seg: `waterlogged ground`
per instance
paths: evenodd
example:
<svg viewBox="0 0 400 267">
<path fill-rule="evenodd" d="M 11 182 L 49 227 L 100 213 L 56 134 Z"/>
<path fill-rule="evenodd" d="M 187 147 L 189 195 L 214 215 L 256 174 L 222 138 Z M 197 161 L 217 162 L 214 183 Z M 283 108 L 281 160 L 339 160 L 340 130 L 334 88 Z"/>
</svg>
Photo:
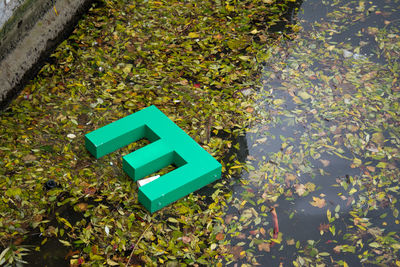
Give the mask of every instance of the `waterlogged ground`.
<svg viewBox="0 0 400 267">
<path fill-rule="evenodd" d="M 399 91 L 398 70 L 400 47 L 399 1 L 305 1 L 298 12 L 293 2 L 255 1 L 157 1 L 115 2 L 99 2 L 80 23 L 72 36 L 60 46 L 38 76 L 1 115 L 0 172 L 0 238 L 2 250 L 0 261 L 27 260 L 30 266 L 165 265 L 199 265 L 330 266 L 334 265 L 353 266 L 368 265 L 399 266 L 399 154 Z M 147 144 L 142 141 L 95 161 L 83 147 L 83 134 L 150 105 L 157 106 L 223 164 L 223 179 L 153 214 L 149 214 L 137 201 L 137 187 L 122 170 L 121 156 Z"/>
</svg>

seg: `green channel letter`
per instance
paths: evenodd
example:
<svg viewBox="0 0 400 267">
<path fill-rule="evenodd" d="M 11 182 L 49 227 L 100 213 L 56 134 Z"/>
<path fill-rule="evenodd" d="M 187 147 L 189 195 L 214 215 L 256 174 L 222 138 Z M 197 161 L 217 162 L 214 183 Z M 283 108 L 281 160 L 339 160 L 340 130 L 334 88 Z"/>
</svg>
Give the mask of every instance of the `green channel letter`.
<svg viewBox="0 0 400 267">
<path fill-rule="evenodd" d="M 142 138 L 148 139 L 151 143 L 123 157 L 123 169 L 135 182 L 171 164 L 175 165 L 177 168 L 153 181 L 140 187 L 138 195 L 139 201 L 146 209 L 152 213 L 199 189 L 221 177 L 221 164 L 215 159 L 155 106 L 151 106 L 98 129 L 85 135 L 85 145 L 89 152 L 98 159 Z"/>
</svg>

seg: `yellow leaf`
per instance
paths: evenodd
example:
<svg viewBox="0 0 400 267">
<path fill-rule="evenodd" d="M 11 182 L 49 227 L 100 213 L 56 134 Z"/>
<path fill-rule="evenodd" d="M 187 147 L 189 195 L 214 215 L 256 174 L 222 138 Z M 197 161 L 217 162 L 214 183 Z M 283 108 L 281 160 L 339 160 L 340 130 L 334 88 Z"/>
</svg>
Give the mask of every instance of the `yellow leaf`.
<svg viewBox="0 0 400 267">
<path fill-rule="evenodd" d="M 298 95 L 303 99 L 306 100 L 311 98 L 311 95 L 306 92 L 302 91 L 301 92 L 300 91 Z"/>
<path fill-rule="evenodd" d="M 357 192 L 357 189 L 353 188 L 349 191 L 349 195 L 351 195 Z"/>
<path fill-rule="evenodd" d="M 249 61 L 250 59 L 250 57 L 248 56 L 239 56 L 240 59 L 244 61 Z"/>
<path fill-rule="evenodd" d="M 357 167 L 359 167 L 362 163 L 362 161 L 360 159 L 356 158 L 353 159 L 353 164 Z"/>
<path fill-rule="evenodd" d="M 299 97 L 295 96 L 294 95 L 293 100 L 296 104 L 301 104 L 302 102 Z"/>
<path fill-rule="evenodd" d="M 283 104 L 285 101 L 282 99 L 275 99 L 273 102 L 274 105 L 278 105 L 278 106 Z"/>
<path fill-rule="evenodd" d="M 188 35 L 189 38 L 198 38 L 200 36 L 199 33 L 195 32 L 190 32 Z"/>
<path fill-rule="evenodd" d="M 110 266 L 117 266 L 120 264 L 110 259 L 107 259 L 107 264 Z"/>
<path fill-rule="evenodd" d="M 72 225 L 64 218 L 60 217 L 59 220 L 60 221 L 66 225 L 67 226 L 71 228 L 72 228 Z"/>
<path fill-rule="evenodd" d="M 231 169 L 243 168 L 243 166 L 241 165 L 234 165 L 236 166 L 232 166 Z"/>
<path fill-rule="evenodd" d="M 59 239 L 60 242 L 65 246 L 71 246 L 70 242 L 63 240 Z"/>
<path fill-rule="evenodd" d="M 327 211 L 327 216 L 329 223 L 331 219 L 331 212 L 328 208 Z"/>
</svg>

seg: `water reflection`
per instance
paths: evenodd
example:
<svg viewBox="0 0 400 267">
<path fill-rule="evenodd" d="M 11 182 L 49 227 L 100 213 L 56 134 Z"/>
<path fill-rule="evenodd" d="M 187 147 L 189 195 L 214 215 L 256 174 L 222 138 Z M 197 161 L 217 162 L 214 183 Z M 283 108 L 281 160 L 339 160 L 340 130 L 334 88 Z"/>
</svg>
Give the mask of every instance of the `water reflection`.
<svg viewBox="0 0 400 267">
<path fill-rule="evenodd" d="M 265 77 L 262 81 L 265 85 L 262 91 L 259 111 L 266 119 L 249 129 L 246 135 L 248 155 L 246 160 L 248 169 L 240 178 L 242 184 L 232 186 L 234 203 L 228 210 L 227 221 L 232 224 L 230 218 L 236 218 L 232 228 L 242 233 L 231 239 L 230 248 L 236 256 L 234 262 L 250 262 L 265 266 L 292 265 L 294 260 L 300 265 L 307 265 L 306 261 L 327 264 L 347 264 L 351 266 L 360 266 L 360 261 L 369 262 L 360 255 L 368 255 L 370 248 L 378 244 L 366 245 L 380 236 L 375 233 L 382 224 L 388 232 L 398 230 L 398 221 L 395 215 L 400 203 L 390 204 L 383 202 L 379 209 L 370 209 L 373 198 L 366 202 L 366 195 L 371 196 L 369 183 L 378 177 L 371 174 L 379 163 L 361 152 L 352 142 L 363 142 L 352 137 L 362 137 L 369 142 L 369 137 L 375 134 L 375 142 L 382 146 L 396 148 L 396 141 L 387 129 L 381 129 L 376 135 L 376 128 L 364 129 L 359 126 L 363 121 L 357 122 L 337 109 L 322 109 L 324 102 L 335 104 L 331 99 L 351 104 L 350 97 L 359 94 L 359 86 L 346 70 L 357 68 L 367 77 L 370 64 L 384 64 L 388 62 L 378 51 L 382 45 L 376 33 L 382 28 L 399 27 L 399 22 L 395 15 L 399 8 L 397 3 L 385 1 L 363 3 L 355 1 L 343 3 L 339 1 L 304 1 L 299 16 L 303 30 L 297 38 L 295 48 L 285 42 L 264 66 Z M 281 243 L 274 246 L 263 246 L 271 241 L 273 226 L 271 215 L 267 211 L 274 206 L 278 214 Z M 383 249 L 373 251 L 372 260 L 384 262 Z M 364 226 L 359 227 L 358 220 L 365 220 L 364 225 L 371 225 L 368 229 L 362 230 Z M 295 84 L 291 79 L 301 76 L 302 84 Z M 372 62 L 363 69 L 362 60 Z M 391 164 L 393 171 L 399 163 L 393 160 Z M 378 115 L 362 114 L 374 118 Z M 334 50 L 339 54 L 329 55 Z M 337 68 L 343 76 L 339 78 Z M 384 70 L 385 66 L 375 65 Z M 281 192 L 275 194 L 270 189 Z"/>
</svg>

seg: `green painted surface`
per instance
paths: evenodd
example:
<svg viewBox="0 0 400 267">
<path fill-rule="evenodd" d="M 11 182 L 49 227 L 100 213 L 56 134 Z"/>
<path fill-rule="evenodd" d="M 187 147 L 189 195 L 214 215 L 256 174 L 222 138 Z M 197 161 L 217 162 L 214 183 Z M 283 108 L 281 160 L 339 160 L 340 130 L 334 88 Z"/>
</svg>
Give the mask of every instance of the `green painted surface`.
<svg viewBox="0 0 400 267">
<path fill-rule="evenodd" d="M 135 182 L 173 163 L 178 168 L 139 188 L 139 200 L 150 212 L 154 212 L 216 180 L 221 177 L 221 164 L 216 160 L 164 114 L 153 105 L 142 110 L 89 133 L 85 137 L 86 147 L 93 156 L 99 158 L 142 138 L 148 139 L 152 143 L 123 157 L 123 169 Z"/>
</svg>

